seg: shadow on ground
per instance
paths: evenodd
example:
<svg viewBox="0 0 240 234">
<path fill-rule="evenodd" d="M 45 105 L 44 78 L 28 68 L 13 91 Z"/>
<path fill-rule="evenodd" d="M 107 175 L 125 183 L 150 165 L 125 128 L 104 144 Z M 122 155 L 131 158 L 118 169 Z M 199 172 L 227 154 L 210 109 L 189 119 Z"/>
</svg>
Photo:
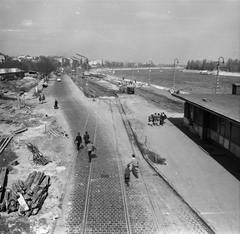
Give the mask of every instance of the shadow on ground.
<svg viewBox="0 0 240 234">
<path fill-rule="evenodd" d="M 230 153 L 225 149 L 221 147 L 210 141 L 205 141 L 201 140 L 198 136 L 189 131 L 189 129 L 183 125 L 183 118 L 168 118 L 169 121 L 173 124 L 186 135 L 198 145 L 200 149 L 201 149 L 215 160 L 221 165 L 230 173 L 236 178 L 240 181 L 240 164 L 235 156 Z"/>
</svg>

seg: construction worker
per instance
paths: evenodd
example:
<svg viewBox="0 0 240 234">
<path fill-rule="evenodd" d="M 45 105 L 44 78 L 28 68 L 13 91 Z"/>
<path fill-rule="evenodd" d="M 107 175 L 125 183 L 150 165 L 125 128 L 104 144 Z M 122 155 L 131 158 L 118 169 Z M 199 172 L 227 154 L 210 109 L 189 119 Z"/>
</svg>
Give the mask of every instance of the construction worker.
<svg viewBox="0 0 240 234">
<path fill-rule="evenodd" d="M 88 132 L 86 131 L 83 138 L 84 138 L 85 145 L 86 147 L 90 138 Z"/>
<path fill-rule="evenodd" d="M 132 172 L 135 177 L 138 178 L 138 169 L 139 165 L 138 161 L 135 156 L 135 154 L 132 154 L 132 158 L 130 163 L 128 163 L 132 166 L 131 169 Z"/>
<path fill-rule="evenodd" d="M 39 98 L 39 104 L 43 103 L 42 102 L 42 98 L 40 93 Z"/>
<path fill-rule="evenodd" d="M 58 102 L 56 98 L 54 104 L 54 109 L 58 109 Z"/>
<path fill-rule="evenodd" d="M 125 182 L 127 186 L 129 186 L 130 178 L 130 164 L 128 164 L 125 170 L 124 177 L 124 182 Z"/>
<path fill-rule="evenodd" d="M 91 162 L 92 156 L 93 151 L 96 149 L 92 142 L 91 143 L 89 139 L 87 146 L 87 149 L 89 158 L 89 162 Z"/>
<path fill-rule="evenodd" d="M 78 135 L 76 137 L 75 142 L 77 145 L 77 150 L 79 151 L 80 150 L 80 146 L 82 142 L 82 138 L 79 132 Z"/>
</svg>

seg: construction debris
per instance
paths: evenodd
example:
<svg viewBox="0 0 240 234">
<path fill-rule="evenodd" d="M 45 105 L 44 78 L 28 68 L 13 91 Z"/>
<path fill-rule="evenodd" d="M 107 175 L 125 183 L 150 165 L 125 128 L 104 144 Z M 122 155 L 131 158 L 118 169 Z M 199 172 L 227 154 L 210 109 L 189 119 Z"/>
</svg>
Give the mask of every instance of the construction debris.
<svg viewBox="0 0 240 234">
<path fill-rule="evenodd" d="M 7 169 L 6 167 L 2 167 L 1 169 L 0 167 L 0 204 L 1 202 L 2 201 L 4 192 L 5 186 L 6 181 Z M 0 209 L 1 211 L 1 207 Z"/>
<path fill-rule="evenodd" d="M 54 137 L 58 137 L 62 136 L 68 138 L 69 138 L 68 134 L 64 131 L 61 131 L 57 128 L 50 128 L 46 131 L 49 135 L 53 135 Z"/>
<path fill-rule="evenodd" d="M 33 155 L 32 159 L 29 160 L 30 164 L 32 165 L 36 164 L 34 165 L 45 165 L 52 161 L 50 161 L 44 157 L 42 153 L 38 150 L 38 148 L 29 142 L 27 143 L 26 144 L 28 148 L 32 153 Z"/>
<path fill-rule="evenodd" d="M 18 211 L 19 216 L 24 216 L 28 217 L 32 215 L 36 215 L 41 208 L 48 194 L 48 188 L 50 185 L 50 176 L 46 175 L 42 172 L 33 171 L 28 177 L 25 182 L 19 180 L 12 184 L 12 189 L 7 189 L 2 203 L 0 203 L 0 211 L 5 211 L 8 213 Z"/>
<path fill-rule="evenodd" d="M 24 132 L 25 131 L 29 129 L 27 128 L 22 128 L 20 129 L 19 129 L 15 131 L 14 130 L 14 135 Z"/>
<path fill-rule="evenodd" d="M 13 135 L 9 136 L 11 137 L 4 137 L 0 138 L 0 155 L 6 147 L 13 137 Z"/>
</svg>

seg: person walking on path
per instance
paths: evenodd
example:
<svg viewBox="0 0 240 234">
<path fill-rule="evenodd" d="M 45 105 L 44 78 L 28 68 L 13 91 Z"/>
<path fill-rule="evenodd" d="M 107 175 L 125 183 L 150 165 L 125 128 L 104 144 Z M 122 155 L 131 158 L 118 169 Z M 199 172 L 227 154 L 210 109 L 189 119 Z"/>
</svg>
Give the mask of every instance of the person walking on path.
<svg viewBox="0 0 240 234">
<path fill-rule="evenodd" d="M 88 155 L 89 159 L 89 162 L 91 162 L 92 158 L 92 152 L 96 149 L 92 142 L 89 140 L 87 146 Z"/>
<path fill-rule="evenodd" d="M 157 118 L 157 122 L 158 124 L 156 125 L 160 126 L 160 116 L 161 118 L 160 113 L 158 113 Z"/>
<path fill-rule="evenodd" d="M 130 176 L 130 164 L 127 164 L 127 167 L 125 168 L 124 177 L 124 181 L 129 188 Z"/>
<path fill-rule="evenodd" d="M 45 101 L 45 96 L 46 95 L 42 94 L 42 103 L 46 102 Z"/>
<path fill-rule="evenodd" d="M 132 158 L 130 163 L 132 166 L 132 170 L 131 170 L 133 174 L 137 179 L 138 177 L 138 169 L 139 165 L 138 161 L 135 156 L 135 154 L 132 154 Z"/>
<path fill-rule="evenodd" d="M 54 104 L 54 109 L 58 109 L 58 102 L 56 98 Z"/>
<path fill-rule="evenodd" d="M 42 102 L 42 98 L 40 93 L 39 98 L 39 104 L 43 103 Z"/>
<path fill-rule="evenodd" d="M 79 132 L 78 135 L 76 137 L 75 142 L 77 145 L 77 150 L 79 151 L 80 150 L 80 146 L 82 142 L 82 138 Z"/>
<path fill-rule="evenodd" d="M 167 117 L 165 113 L 163 112 L 162 111 L 160 118 L 160 123 L 163 127 L 164 121 Z"/>
<path fill-rule="evenodd" d="M 84 135 L 84 139 L 85 145 L 86 147 L 90 138 L 88 132 L 86 131 Z"/>
</svg>

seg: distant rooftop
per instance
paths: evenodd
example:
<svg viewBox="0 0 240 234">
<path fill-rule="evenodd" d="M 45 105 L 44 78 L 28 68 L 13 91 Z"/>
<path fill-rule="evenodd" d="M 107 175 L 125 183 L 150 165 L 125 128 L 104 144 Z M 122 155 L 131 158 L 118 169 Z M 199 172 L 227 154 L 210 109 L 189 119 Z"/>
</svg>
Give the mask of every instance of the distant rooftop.
<svg viewBox="0 0 240 234">
<path fill-rule="evenodd" d="M 183 100 L 201 107 L 202 108 L 215 113 L 219 115 L 223 116 L 236 122 L 240 123 L 240 95 L 226 94 L 171 94 L 174 96 Z"/>
<path fill-rule="evenodd" d="M 0 68 L 0 75 L 6 74 L 13 73 L 25 72 L 25 71 L 18 68 Z"/>
</svg>

